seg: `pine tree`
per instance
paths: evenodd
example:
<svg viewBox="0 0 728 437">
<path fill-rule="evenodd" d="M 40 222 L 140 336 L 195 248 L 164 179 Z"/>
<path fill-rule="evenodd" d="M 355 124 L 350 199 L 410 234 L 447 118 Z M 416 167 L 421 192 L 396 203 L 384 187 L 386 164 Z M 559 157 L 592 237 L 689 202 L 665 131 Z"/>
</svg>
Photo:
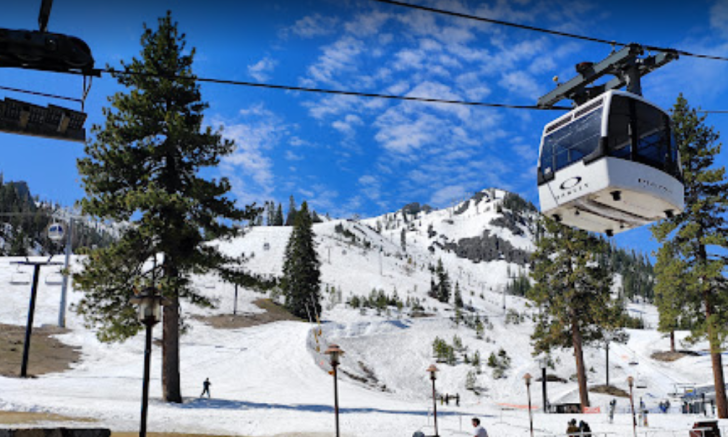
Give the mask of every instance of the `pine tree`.
<svg viewBox="0 0 728 437">
<path fill-rule="evenodd" d="M 533 335 L 535 353 L 548 352 L 554 348 L 574 348 L 581 406 L 589 406 L 583 347 L 588 344 L 603 341 L 604 329 L 615 330 L 622 307 L 610 299 L 612 277 L 607 270 L 596 262 L 598 254 L 607 251 L 607 243 L 583 231 L 564 226 L 544 217 L 545 234 L 537 243 L 537 249 L 532 258 L 534 265 L 532 276 L 535 282 L 528 295 L 542 310 L 537 316 Z"/>
<path fill-rule="evenodd" d="M 456 282 L 454 294 L 454 304 L 456 308 L 463 308 L 464 304 L 462 298 L 461 290 L 460 289 L 459 282 Z"/>
<path fill-rule="evenodd" d="M 400 235 L 400 241 L 401 247 L 403 251 L 406 251 L 406 245 L 407 247 L 406 238 L 406 229 L 404 228 L 402 228 Z"/>
<path fill-rule="evenodd" d="M 445 270 L 441 259 L 439 258 L 435 273 L 437 277 L 437 282 L 436 286 L 437 294 L 437 299 L 441 302 L 445 303 L 449 302 L 450 297 L 451 293 L 451 288 L 449 276 L 446 270 Z"/>
<path fill-rule="evenodd" d="M 295 200 L 293 195 L 291 195 L 289 201 L 289 207 L 288 212 L 286 217 L 285 226 L 294 226 L 297 213 Z"/>
<path fill-rule="evenodd" d="M 86 294 L 77 307 L 88 323 L 97 326 L 99 338 L 108 341 L 121 341 L 141 330 L 133 307 L 129 302 L 135 287 L 156 286 L 172 302 L 163 309 L 163 354 L 162 377 L 163 398 L 169 402 L 182 402 L 179 368 L 180 301 L 184 299 L 196 305 L 209 306 L 213 303 L 192 285 L 190 274 L 216 271 L 232 279 L 236 274 L 228 269 L 237 261 L 221 254 L 215 246 L 206 243 L 212 239 L 230 237 L 237 231 L 225 223 L 252 219 L 257 211 L 249 206 L 244 212 L 236 208 L 234 202 L 225 197 L 231 188 L 227 179 L 207 180 L 197 176 L 202 169 L 219 165 L 220 157 L 233 152 L 234 142 L 221 138 L 221 133 L 205 126 L 202 113 L 208 106 L 202 99 L 192 68 L 195 51 L 185 50 L 185 38 L 169 13 L 158 21 L 157 30 L 145 27 L 141 40 L 141 55 L 129 63 L 121 62 L 123 69 L 135 74 L 114 73 L 113 77 L 129 92 L 120 91 L 109 98 L 111 108 L 104 108 L 105 124 L 93 126 L 94 140 L 85 147 L 86 156 L 77 162 L 86 193 L 81 205 L 84 213 L 107 220 L 125 221 L 132 224 L 119 240 L 107 248 L 94 251 L 85 263 L 83 271 L 73 276 L 76 286 Z M 150 270 L 147 266 L 153 258 L 156 266 Z"/>
<path fill-rule="evenodd" d="M 311 320 L 321 313 L 320 278 L 320 264 L 315 246 L 312 222 L 307 203 L 303 201 L 300 211 L 295 214 L 295 222 L 286 248 L 283 269 L 283 276 L 281 280 L 281 291 L 285 298 L 285 305 L 290 312 L 299 317 Z"/>
<path fill-rule="evenodd" d="M 658 305 L 660 309 L 660 329 L 664 331 L 675 329 L 685 319 L 692 322 L 690 340 L 696 341 L 707 337 L 710 347 L 716 398 L 716 410 L 719 418 L 728 418 L 728 412 L 721 352 L 728 333 L 728 302 L 725 297 L 728 286 L 724 273 L 728 260 L 725 256 L 725 250 L 728 246 L 728 228 L 725 217 L 728 206 L 728 184 L 725 178 L 725 168 L 714 163 L 720 151 L 719 134 L 704 124 L 706 115 L 699 116 L 697 111 L 690 107 L 686 99 L 680 94 L 672 111 L 673 130 L 680 154 L 683 171 L 686 206 L 684 213 L 663 221 L 652 228 L 653 236 L 662 245 L 658 251 L 656 264 Z"/>
<path fill-rule="evenodd" d="M 280 204 L 280 201 L 277 208 L 274 222 L 274 226 L 282 226 L 284 225 L 284 221 L 281 202 Z"/>
</svg>

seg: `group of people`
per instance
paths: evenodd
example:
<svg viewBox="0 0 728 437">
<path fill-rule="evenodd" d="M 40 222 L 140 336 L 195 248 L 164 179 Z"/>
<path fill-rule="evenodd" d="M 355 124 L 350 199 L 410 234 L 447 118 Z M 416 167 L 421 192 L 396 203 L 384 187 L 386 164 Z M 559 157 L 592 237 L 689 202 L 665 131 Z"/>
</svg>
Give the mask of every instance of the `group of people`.
<svg viewBox="0 0 728 437">
<path fill-rule="evenodd" d="M 587 422 L 581 420 L 577 426 L 576 419 L 572 418 L 568 423 L 566 433 L 571 437 L 591 437 L 591 429 Z"/>
</svg>

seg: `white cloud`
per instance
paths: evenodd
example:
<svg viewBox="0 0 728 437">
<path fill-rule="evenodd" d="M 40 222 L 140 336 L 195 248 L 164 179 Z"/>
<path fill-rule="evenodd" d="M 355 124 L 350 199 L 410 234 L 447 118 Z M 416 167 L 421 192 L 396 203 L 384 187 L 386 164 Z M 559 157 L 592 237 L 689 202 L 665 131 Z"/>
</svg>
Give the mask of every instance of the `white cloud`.
<svg viewBox="0 0 728 437">
<path fill-rule="evenodd" d="M 503 75 L 501 80 L 499 81 L 499 85 L 507 89 L 511 93 L 527 99 L 534 100 L 543 94 L 543 87 L 529 74 L 523 71 L 513 71 Z"/>
<path fill-rule="evenodd" d="M 271 149 L 280 143 L 281 139 L 288 134 L 288 127 L 261 104 L 239 110 L 240 115 L 244 120 L 240 122 L 220 120 L 213 120 L 213 125 L 221 125 L 224 137 L 235 141 L 237 147 L 232 154 L 223 158 L 220 165 L 221 173 L 230 178 L 236 196 L 243 204 L 269 197 L 275 187 L 275 178 L 273 170 L 273 163 L 268 154 Z"/>
<path fill-rule="evenodd" d="M 323 54 L 320 56 L 315 64 L 309 67 L 308 72 L 310 79 L 303 82 L 307 84 L 319 82 L 323 82 L 338 85 L 338 81 L 333 78 L 338 74 L 344 72 L 355 72 L 357 66 L 356 59 L 365 51 L 366 47 L 362 41 L 349 36 L 345 36 L 332 44 L 323 48 Z"/>
<path fill-rule="evenodd" d="M 284 30 L 281 34 L 282 37 L 287 37 L 291 33 L 303 38 L 312 38 L 320 36 L 324 36 L 332 34 L 337 31 L 338 18 L 332 17 L 325 17 L 317 13 L 310 16 L 307 16 L 299 20 L 292 26 Z"/>
<path fill-rule="evenodd" d="M 719 0 L 710 8 L 710 21 L 711 27 L 720 31 L 725 35 L 728 35 L 728 0 Z"/>
<path fill-rule="evenodd" d="M 287 152 L 286 150 L 285 159 L 286 159 L 290 161 L 299 161 L 304 159 L 305 158 L 301 155 L 298 155 L 293 152 L 289 150 Z"/>
<path fill-rule="evenodd" d="M 451 185 L 440 189 L 435 192 L 430 199 L 430 203 L 436 206 L 441 206 L 446 205 L 450 203 L 455 199 L 460 199 L 466 196 L 468 190 L 464 186 L 460 185 Z"/>
<path fill-rule="evenodd" d="M 356 115 L 352 114 L 347 114 L 343 120 L 338 120 L 332 123 L 332 127 L 344 134 L 350 136 L 354 136 L 355 132 L 354 126 L 360 126 L 364 124 L 361 118 Z"/>
<path fill-rule="evenodd" d="M 353 21 L 345 24 L 346 31 L 360 37 L 368 36 L 377 34 L 381 28 L 391 17 L 391 15 L 377 11 L 367 13 L 357 14 Z"/>
<path fill-rule="evenodd" d="M 256 63 L 248 66 L 248 73 L 257 80 L 261 82 L 267 82 L 270 78 L 270 73 L 272 73 L 274 69 L 278 62 L 267 57 L 262 59 Z"/>
<path fill-rule="evenodd" d="M 380 129 L 375 136 L 375 140 L 381 143 L 387 151 L 402 155 L 406 155 L 428 144 L 434 143 L 445 127 L 443 120 L 426 113 L 406 114 L 399 107 L 390 109 L 376 119 L 375 126 Z"/>
</svg>

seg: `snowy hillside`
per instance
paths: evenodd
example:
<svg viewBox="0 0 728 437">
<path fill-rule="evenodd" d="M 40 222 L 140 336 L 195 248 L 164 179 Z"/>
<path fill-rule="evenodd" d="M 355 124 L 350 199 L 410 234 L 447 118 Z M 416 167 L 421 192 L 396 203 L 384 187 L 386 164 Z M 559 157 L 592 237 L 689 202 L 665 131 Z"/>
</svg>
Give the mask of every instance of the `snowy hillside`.
<svg viewBox="0 0 728 437">
<path fill-rule="evenodd" d="M 250 314 L 264 311 L 252 302 L 265 296 L 252 290 L 240 290 L 236 306 L 234 287 L 213 277 L 195 278 L 200 290 L 217 301 L 217 309 L 199 309 L 184 303 L 182 310 L 191 329 L 182 338 L 181 358 L 184 405 L 168 405 L 160 402 L 160 350 L 154 347 L 149 423 L 150 430 L 254 436 L 333 434 L 333 388 L 326 357 L 321 353 L 329 343 L 338 343 L 345 352 L 340 369 L 341 428 L 344 436 L 411 436 L 416 429 L 432 435 L 430 379 L 425 369 L 434 362 L 433 343 L 437 337 L 454 346 L 454 361 L 438 363 L 437 392 L 461 395 L 461 405 L 438 406 L 438 421 L 442 436 L 469 436 L 469 417 L 480 416 L 493 436 L 528 435 L 527 397 L 523 374 L 541 375 L 530 344 L 532 308 L 526 299 L 502 293 L 508 281 L 526 269 L 524 254 L 533 251 L 532 211 L 514 212 L 504 206 L 505 191 L 488 190 L 442 211 L 413 204 L 395 213 L 358 221 L 335 220 L 314 225 L 325 290 L 320 326 L 315 314 L 303 322 L 287 321 L 233 329 L 214 329 L 203 316 L 232 314 L 233 309 Z M 143 340 L 141 335 L 122 344 L 101 344 L 72 310 L 68 316 L 69 331 L 57 338 L 81 349 L 81 359 L 65 372 L 48 374 L 29 380 L 0 376 L 0 411 L 46 411 L 74 417 L 91 417 L 116 430 L 137 430 L 141 387 Z M 628 344 L 610 346 L 609 375 L 612 384 L 626 390 L 626 377 L 632 375 L 639 381 L 637 394 L 653 409 L 682 383 L 707 384 L 712 380 L 709 356 L 697 354 L 668 363 L 652 360 L 651 353 L 668 349 L 670 343 L 654 330 L 657 314 L 651 305 L 630 304 L 631 311 L 642 316 L 650 330 L 631 330 Z M 290 227 L 253 227 L 237 240 L 218 243 L 223 252 L 250 258 L 245 268 L 260 275 L 280 276 Z M 20 280 L 29 278 L 30 271 L 12 264 L 13 258 L 1 258 L 0 263 L 0 324 L 25 325 L 30 285 Z M 548 374 L 561 381 L 547 384 L 550 403 L 577 402 L 574 360 L 570 350 L 554 352 Z M 457 315 L 452 305 L 428 297 L 433 267 L 439 260 L 461 290 L 466 309 Z M 41 281 L 36 312 L 36 326 L 57 322 L 60 288 L 48 275 L 58 273 L 47 267 Z M 590 393 L 592 405 L 601 408 L 602 414 L 584 415 L 595 430 L 631 435 L 632 416 L 620 413 L 611 425 L 605 415 L 611 396 Z M 541 383 L 537 380 L 530 389 L 536 410 L 534 424 L 538 434 L 563 433 L 568 416 L 541 414 Z M 590 385 L 602 385 L 606 377 L 605 350 L 588 346 L 584 351 Z M 374 289 L 399 298 L 403 305 L 384 308 L 354 308 L 346 303 L 354 297 L 368 297 Z M 653 414 L 650 424 L 655 429 L 687 429 L 695 417 Z M 197 399 L 206 376 L 212 381 L 212 399 Z M 499 363 L 510 362 L 499 371 L 487 364 L 491 353 Z M 618 412 L 625 413 L 629 401 L 619 397 Z M 81 296 L 71 291 L 70 302 L 78 302 Z M 477 354 L 481 365 L 472 365 Z"/>
</svg>

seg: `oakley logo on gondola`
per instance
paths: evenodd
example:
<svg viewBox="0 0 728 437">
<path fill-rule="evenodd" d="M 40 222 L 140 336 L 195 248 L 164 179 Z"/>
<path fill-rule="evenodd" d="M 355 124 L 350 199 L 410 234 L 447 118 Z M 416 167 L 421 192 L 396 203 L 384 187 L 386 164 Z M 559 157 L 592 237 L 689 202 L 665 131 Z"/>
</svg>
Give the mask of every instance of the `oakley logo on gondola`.
<svg viewBox="0 0 728 437">
<path fill-rule="evenodd" d="M 638 183 L 639 183 L 644 186 L 659 190 L 667 193 L 672 194 L 672 190 L 663 185 L 656 183 L 652 181 L 641 178 L 638 178 Z"/>
<path fill-rule="evenodd" d="M 566 180 L 560 185 L 560 189 L 563 190 L 567 190 L 573 188 L 579 184 L 582 180 L 581 176 L 577 176 Z"/>
</svg>

